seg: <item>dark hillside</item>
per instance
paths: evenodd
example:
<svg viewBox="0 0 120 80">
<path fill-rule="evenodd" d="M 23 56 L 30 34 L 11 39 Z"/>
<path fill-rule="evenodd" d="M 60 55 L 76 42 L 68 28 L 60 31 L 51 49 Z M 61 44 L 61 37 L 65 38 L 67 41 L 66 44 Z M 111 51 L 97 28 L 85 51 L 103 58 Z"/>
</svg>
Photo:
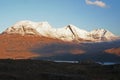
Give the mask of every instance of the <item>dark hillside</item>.
<svg viewBox="0 0 120 80">
<path fill-rule="evenodd" d="M 120 65 L 103 65 L 97 64 L 92 62 L 92 63 L 61 63 L 57 63 L 48 61 L 32 60 L 11 60 L 7 59 L 9 60 L 0 60 L 0 80 L 120 80 Z"/>
</svg>

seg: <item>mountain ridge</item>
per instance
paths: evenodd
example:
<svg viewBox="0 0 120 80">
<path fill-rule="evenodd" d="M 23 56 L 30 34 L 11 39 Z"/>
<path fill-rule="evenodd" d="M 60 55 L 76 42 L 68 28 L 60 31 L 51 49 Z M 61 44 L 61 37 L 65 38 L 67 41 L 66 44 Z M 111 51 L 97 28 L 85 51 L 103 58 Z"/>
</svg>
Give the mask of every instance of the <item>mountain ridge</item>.
<svg viewBox="0 0 120 80">
<path fill-rule="evenodd" d="M 81 42 L 81 40 L 84 41 L 99 42 L 106 41 L 110 41 L 118 39 L 118 36 L 115 35 L 111 32 L 107 30 L 103 29 L 97 29 L 90 32 L 86 31 L 87 30 L 80 29 L 77 27 L 71 24 L 68 25 L 62 28 L 54 28 L 47 22 L 34 22 L 27 20 L 23 21 L 18 22 L 12 26 L 8 28 L 4 31 L 3 30 L 3 34 L 19 34 L 23 36 L 27 34 L 28 35 L 36 35 L 41 36 L 48 37 L 56 39 L 59 39 L 63 41 L 71 41 L 69 42 L 74 41 Z"/>
</svg>

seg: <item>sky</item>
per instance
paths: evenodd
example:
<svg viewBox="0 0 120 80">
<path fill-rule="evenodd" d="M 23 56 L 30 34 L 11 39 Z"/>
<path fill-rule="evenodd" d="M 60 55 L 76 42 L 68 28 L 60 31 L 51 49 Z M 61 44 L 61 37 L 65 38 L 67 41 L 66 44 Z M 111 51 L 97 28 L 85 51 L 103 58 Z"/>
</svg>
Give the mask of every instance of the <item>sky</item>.
<svg viewBox="0 0 120 80">
<path fill-rule="evenodd" d="M 69 24 L 72 24 L 80 28 L 80 29 L 84 29 L 88 31 L 90 31 L 98 28 L 102 28 L 106 29 L 110 31 L 116 35 L 120 36 L 120 0 L 0 0 L 0 33 L 4 31 L 7 28 L 11 26 L 17 22 L 20 21 L 24 20 L 28 20 L 32 21 L 37 22 L 47 21 L 49 24 L 55 28 L 60 28 L 65 26 Z"/>
</svg>

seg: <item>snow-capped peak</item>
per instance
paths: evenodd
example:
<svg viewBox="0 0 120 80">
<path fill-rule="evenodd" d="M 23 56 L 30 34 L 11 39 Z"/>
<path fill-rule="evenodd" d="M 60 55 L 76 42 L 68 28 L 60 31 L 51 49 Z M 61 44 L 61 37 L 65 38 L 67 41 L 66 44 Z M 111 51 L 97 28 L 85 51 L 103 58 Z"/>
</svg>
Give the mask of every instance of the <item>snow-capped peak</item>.
<svg viewBox="0 0 120 80">
<path fill-rule="evenodd" d="M 69 25 L 65 28 L 68 28 L 73 34 L 76 38 L 83 38 L 83 39 L 87 38 L 87 34 L 90 33 L 85 30 L 81 29 L 80 29 L 75 26 L 70 24 L 71 25 Z"/>
<path fill-rule="evenodd" d="M 62 28 L 58 28 L 58 29 L 51 27 L 51 25 L 47 22 L 34 22 L 26 20 L 24 21 L 22 21 L 18 22 L 14 25 L 6 29 L 3 33 L 12 34 L 19 34 L 23 35 L 23 36 L 27 34 L 28 36 L 28 34 L 33 35 L 37 35 L 47 37 L 59 39 L 65 41 L 82 41 L 80 40 L 85 41 L 107 41 L 111 40 L 116 39 L 116 36 L 114 34 L 107 30 L 103 29 L 97 29 L 90 32 L 86 31 L 87 30 L 79 29 L 79 28 L 75 26 L 70 24 Z"/>
<path fill-rule="evenodd" d="M 8 28 L 6 29 L 8 30 L 6 30 L 2 33 L 13 34 L 13 33 L 25 35 L 26 34 L 31 34 L 40 35 L 40 34 L 44 35 L 45 31 L 50 29 L 52 27 L 47 23 L 49 22 L 34 22 L 26 20 L 24 21 L 22 21 L 18 22 L 14 25 Z"/>
<path fill-rule="evenodd" d="M 104 41 L 108 40 L 112 40 L 116 37 L 118 36 L 116 36 L 112 33 L 109 31 L 105 29 L 96 29 L 92 31 L 91 30 L 90 35 L 95 39 L 97 39 L 102 41 L 106 40 Z"/>
</svg>

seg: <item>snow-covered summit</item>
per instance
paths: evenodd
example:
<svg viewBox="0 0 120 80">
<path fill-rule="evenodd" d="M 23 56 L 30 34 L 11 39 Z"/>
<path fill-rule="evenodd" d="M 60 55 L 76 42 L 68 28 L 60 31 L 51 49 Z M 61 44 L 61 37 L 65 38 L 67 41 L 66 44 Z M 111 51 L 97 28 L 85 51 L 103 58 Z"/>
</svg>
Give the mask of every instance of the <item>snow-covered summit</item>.
<svg viewBox="0 0 120 80">
<path fill-rule="evenodd" d="M 75 26 L 70 24 L 62 28 L 54 28 L 47 22 L 34 22 L 26 20 L 24 21 L 22 21 L 18 22 L 12 26 L 6 29 L 3 33 L 10 34 L 19 34 L 24 36 L 29 34 L 30 35 L 37 35 L 47 37 L 59 39 L 65 41 L 82 41 L 80 40 L 85 41 L 107 41 L 116 39 L 116 36 L 114 34 L 107 30 L 103 29 L 97 29 L 90 32 L 86 31 L 87 30 L 79 29 L 79 28 Z"/>
<path fill-rule="evenodd" d="M 114 38 L 118 36 L 116 36 L 112 33 L 109 31 L 105 29 L 96 29 L 92 31 L 91 30 L 90 34 L 93 38 L 98 40 L 101 41 L 112 40 L 116 39 Z"/>
<path fill-rule="evenodd" d="M 40 34 L 45 36 L 45 34 L 44 34 L 47 30 L 51 29 L 51 26 L 47 23 L 49 22 L 34 22 L 26 20 L 24 21 L 22 21 L 18 22 L 14 25 L 8 28 L 4 31 L 4 33 L 11 34 L 13 34 L 14 33 L 23 35 L 28 34 L 40 35 Z"/>
</svg>

